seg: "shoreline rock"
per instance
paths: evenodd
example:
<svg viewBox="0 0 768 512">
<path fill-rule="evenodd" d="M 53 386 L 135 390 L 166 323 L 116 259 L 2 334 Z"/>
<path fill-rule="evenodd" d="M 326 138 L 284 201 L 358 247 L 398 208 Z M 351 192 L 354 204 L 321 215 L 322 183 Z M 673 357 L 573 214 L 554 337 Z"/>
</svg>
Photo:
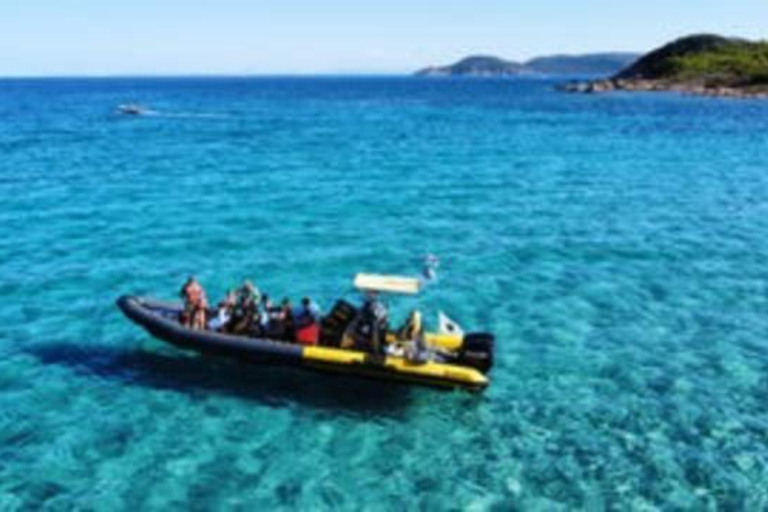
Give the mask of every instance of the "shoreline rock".
<svg viewBox="0 0 768 512">
<path fill-rule="evenodd" d="M 557 89 L 564 92 L 588 94 L 598 94 L 618 91 L 639 92 L 677 92 L 685 94 L 713 97 L 752 99 L 768 99 L 768 86 L 744 86 L 724 85 L 701 82 L 676 82 L 664 80 L 640 79 L 629 79 L 612 78 L 588 81 L 577 81 L 560 84 Z"/>
</svg>

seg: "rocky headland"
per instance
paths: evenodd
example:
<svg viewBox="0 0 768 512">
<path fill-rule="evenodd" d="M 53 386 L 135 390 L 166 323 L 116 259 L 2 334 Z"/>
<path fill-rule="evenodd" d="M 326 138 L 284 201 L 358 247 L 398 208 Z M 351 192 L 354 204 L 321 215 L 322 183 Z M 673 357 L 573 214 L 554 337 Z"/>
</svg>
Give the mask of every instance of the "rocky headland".
<svg viewBox="0 0 768 512">
<path fill-rule="evenodd" d="M 695 35 L 679 39 L 647 54 L 622 71 L 607 79 L 571 82 L 559 86 L 561 90 L 580 93 L 601 93 L 613 91 L 670 91 L 707 96 L 745 98 L 768 98 L 768 42 L 756 42 L 713 35 Z"/>
<path fill-rule="evenodd" d="M 420 70 L 415 73 L 418 76 L 473 76 L 477 77 L 498 76 L 507 76 L 520 74 L 524 71 L 522 64 L 515 62 L 502 59 L 494 56 L 477 55 L 465 58 L 453 64 L 445 66 L 433 66 Z"/>
</svg>

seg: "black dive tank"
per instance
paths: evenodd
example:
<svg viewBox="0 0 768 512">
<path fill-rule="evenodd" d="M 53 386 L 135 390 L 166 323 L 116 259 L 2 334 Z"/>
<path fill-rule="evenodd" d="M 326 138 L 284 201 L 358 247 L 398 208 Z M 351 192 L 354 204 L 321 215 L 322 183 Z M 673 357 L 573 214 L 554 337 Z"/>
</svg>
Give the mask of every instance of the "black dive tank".
<svg viewBox="0 0 768 512">
<path fill-rule="evenodd" d="M 459 353 L 458 362 L 464 365 L 475 368 L 483 373 L 487 373 L 493 365 L 495 339 L 493 335 L 489 333 L 469 333 L 465 335 L 463 345 Z"/>
</svg>

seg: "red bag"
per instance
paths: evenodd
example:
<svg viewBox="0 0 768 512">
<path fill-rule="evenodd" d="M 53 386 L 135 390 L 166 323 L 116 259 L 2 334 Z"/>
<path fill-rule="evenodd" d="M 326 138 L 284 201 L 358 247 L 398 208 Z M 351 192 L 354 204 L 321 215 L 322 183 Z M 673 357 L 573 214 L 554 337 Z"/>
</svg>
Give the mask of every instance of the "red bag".
<svg viewBox="0 0 768 512">
<path fill-rule="evenodd" d="M 306 345 L 316 345 L 318 344 L 320 329 L 318 323 L 313 323 L 304 327 L 297 329 L 296 334 L 296 340 L 299 344 Z"/>
</svg>

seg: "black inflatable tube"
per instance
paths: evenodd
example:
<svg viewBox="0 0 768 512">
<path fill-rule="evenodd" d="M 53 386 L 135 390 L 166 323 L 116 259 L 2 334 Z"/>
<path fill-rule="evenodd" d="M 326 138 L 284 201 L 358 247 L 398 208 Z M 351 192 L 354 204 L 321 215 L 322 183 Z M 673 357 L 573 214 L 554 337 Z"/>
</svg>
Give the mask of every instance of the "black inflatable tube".
<svg viewBox="0 0 768 512">
<path fill-rule="evenodd" d="M 131 296 L 121 296 L 117 301 L 117 305 L 126 317 L 142 327 L 155 337 L 182 348 L 195 350 L 202 353 L 236 358 L 245 362 L 271 362 L 298 365 L 302 362 L 303 346 L 278 342 L 269 340 L 234 336 L 208 331 L 193 331 L 182 326 L 174 318 L 180 311 L 180 307 Z"/>
<path fill-rule="evenodd" d="M 177 320 L 181 310 L 180 305 L 125 295 L 116 300 L 117 305 L 127 318 L 143 328 L 154 337 L 184 349 L 194 350 L 200 353 L 226 357 L 247 363 L 266 363 L 290 366 L 298 366 L 317 371 L 352 374 L 361 377 L 379 380 L 383 379 L 400 381 L 406 383 L 427 385 L 442 389 L 447 389 L 459 387 L 475 391 L 482 391 L 488 384 L 477 385 L 423 376 L 399 374 L 388 370 L 375 360 L 368 358 L 361 364 L 345 365 L 306 360 L 303 356 L 304 347 L 300 345 L 255 338 L 228 335 L 209 331 L 195 331 L 182 326 Z"/>
</svg>

